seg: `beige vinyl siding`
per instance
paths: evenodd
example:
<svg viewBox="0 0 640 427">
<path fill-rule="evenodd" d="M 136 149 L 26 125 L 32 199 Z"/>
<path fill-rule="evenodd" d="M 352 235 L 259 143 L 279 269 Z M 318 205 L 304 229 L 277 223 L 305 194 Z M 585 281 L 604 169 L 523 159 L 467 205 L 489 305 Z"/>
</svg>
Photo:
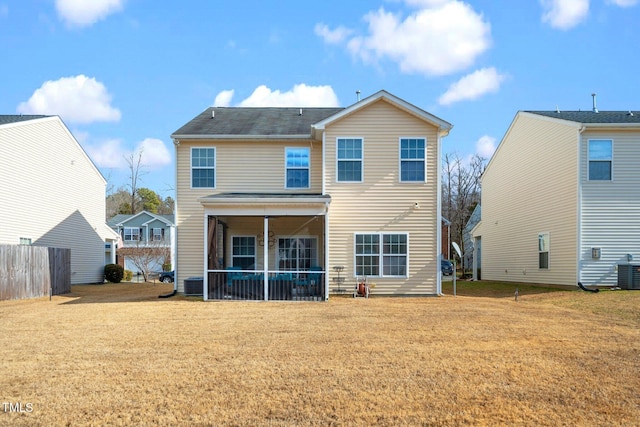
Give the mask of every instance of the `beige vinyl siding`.
<svg viewBox="0 0 640 427">
<path fill-rule="evenodd" d="M 437 294 L 437 277 L 439 273 L 437 231 L 437 128 L 385 101 L 378 101 L 328 126 L 325 133 L 326 155 L 326 191 L 332 199 L 329 211 L 329 241 L 330 263 L 328 270 L 331 277 L 335 276 L 333 266 L 344 266 L 346 270 L 340 275 L 347 278 L 347 286 L 355 286 L 355 271 L 354 234 L 359 233 L 409 233 L 408 278 L 368 278 L 377 285 L 373 291 L 377 295 L 402 294 L 406 295 Z M 399 172 L 399 137 L 426 137 L 427 183 L 400 183 Z M 337 182 L 336 165 L 336 137 L 363 137 L 363 183 L 347 183 Z M 415 202 L 420 203 L 420 209 L 415 209 Z M 330 279 L 329 288 L 335 287 Z"/>
<path fill-rule="evenodd" d="M 617 264 L 627 264 L 627 253 L 633 256 L 633 263 L 640 263 L 640 131 L 588 130 L 583 133 L 581 140 L 581 169 L 580 173 L 582 189 L 581 226 L 582 236 L 580 252 L 582 269 L 581 280 L 585 285 L 608 285 L 612 286 L 617 284 Z M 612 181 L 588 181 L 588 143 L 589 139 L 609 139 L 613 141 Z M 592 247 L 601 248 L 601 259 L 593 259 L 590 252 Z"/>
<path fill-rule="evenodd" d="M 320 141 L 302 140 L 252 140 L 248 141 L 236 140 L 210 140 L 196 141 L 182 140 L 176 149 L 177 175 L 176 195 L 178 208 L 176 213 L 177 239 L 177 283 L 179 292 L 183 291 L 183 280 L 189 277 L 202 277 L 204 270 L 204 208 L 197 199 L 204 196 L 228 192 L 261 193 L 321 193 L 322 185 L 322 145 Z M 285 189 L 285 147 L 308 147 L 310 151 L 310 189 Z M 216 147 L 216 188 L 191 188 L 191 147 Z"/>
<path fill-rule="evenodd" d="M 0 157 L 2 164 L 0 171 L 0 181 L 3 187 L 3 198 L 0 213 L 0 243 L 18 244 L 21 237 L 31 238 L 33 245 L 71 248 L 71 284 L 103 282 L 105 258 L 105 238 L 112 237 L 105 235 L 105 181 L 79 145 L 68 132 L 57 116 L 0 126 Z"/>
<path fill-rule="evenodd" d="M 578 166 L 578 127 L 564 122 L 544 118 L 527 113 L 519 113 L 495 153 L 482 178 L 482 226 L 476 230 L 475 236 L 482 234 L 482 279 L 575 286 L 577 266 Z M 538 233 L 548 233 L 550 241 L 549 269 L 538 269 Z"/>
</svg>

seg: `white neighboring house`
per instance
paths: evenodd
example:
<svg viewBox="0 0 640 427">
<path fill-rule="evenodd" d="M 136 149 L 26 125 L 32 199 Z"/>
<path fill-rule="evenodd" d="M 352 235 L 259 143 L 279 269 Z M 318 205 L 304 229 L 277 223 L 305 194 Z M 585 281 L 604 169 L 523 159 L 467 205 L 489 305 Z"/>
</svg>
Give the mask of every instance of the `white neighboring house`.
<svg viewBox="0 0 640 427">
<path fill-rule="evenodd" d="M 618 285 L 618 271 L 623 275 L 640 271 L 640 111 L 598 111 L 595 105 L 592 111 L 523 111 L 518 112 L 482 176 L 482 220 L 472 231 L 477 255 L 481 243 L 482 260 L 476 262 L 476 274 L 481 267 L 482 280 L 490 280 L 551 284 L 575 287 L 579 282 L 586 286 L 613 287 Z"/>
<path fill-rule="evenodd" d="M 105 199 L 106 181 L 69 130 L 58 116 L 26 115 L 0 115 L 0 182 L 2 186 L 2 204 L 0 208 L 0 244 L 21 244 L 71 249 L 71 284 L 102 283 L 104 278 L 105 255 L 109 248 L 114 246 L 118 236 L 105 223 Z M 115 252 L 110 251 L 110 257 L 115 263 Z"/>
<path fill-rule="evenodd" d="M 147 211 L 142 211 L 136 214 L 118 214 L 109 220 L 108 225 L 120 236 L 117 252 L 117 263 L 134 273 L 140 272 L 140 268 L 136 266 L 131 257 L 138 251 L 154 250 L 149 265 L 149 272 L 163 272 L 163 264 L 171 264 L 175 254 L 174 250 L 175 232 L 174 215 L 155 214 Z"/>
</svg>

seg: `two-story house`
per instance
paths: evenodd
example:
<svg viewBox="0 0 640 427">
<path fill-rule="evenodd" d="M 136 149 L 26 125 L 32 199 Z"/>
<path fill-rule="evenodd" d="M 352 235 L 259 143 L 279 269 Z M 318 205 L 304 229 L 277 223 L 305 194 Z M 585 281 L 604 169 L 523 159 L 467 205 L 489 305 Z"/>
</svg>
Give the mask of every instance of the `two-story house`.
<svg viewBox="0 0 640 427">
<path fill-rule="evenodd" d="M 45 246 L 70 249 L 71 284 L 100 283 L 104 282 L 105 245 L 113 246 L 118 237 L 105 223 L 105 199 L 106 181 L 69 130 L 58 116 L 26 115 L 0 115 L 0 182 L 2 186 L 2 202 L 0 208 L 0 244 Z"/>
<path fill-rule="evenodd" d="M 175 227 L 173 215 L 156 214 L 146 211 L 142 211 L 136 214 L 117 214 L 106 223 L 120 236 L 117 252 L 117 263 L 133 273 L 154 272 L 164 271 L 163 267 L 170 266 L 174 255 Z"/>
<path fill-rule="evenodd" d="M 173 134 L 177 163 L 176 210 L 177 241 L 176 260 L 176 286 L 180 293 L 198 277 L 202 279 L 205 299 L 243 298 L 250 299 L 327 299 L 330 293 L 351 292 L 357 280 L 375 284 L 374 295 L 436 295 L 440 293 L 440 244 L 441 240 L 440 159 L 441 138 L 447 135 L 452 125 L 385 91 L 380 91 L 346 108 L 208 108 Z"/>
<path fill-rule="evenodd" d="M 482 257 L 475 267 L 482 269 L 482 279 L 575 286 L 580 282 L 586 286 L 616 286 L 619 267 L 640 261 L 640 125 L 640 112 L 622 111 L 598 111 L 594 104 L 593 111 L 524 111 L 518 112 L 482 176 L 482 219 L 473 232 L 477 250 L 481 247 Z"/>
</svg>

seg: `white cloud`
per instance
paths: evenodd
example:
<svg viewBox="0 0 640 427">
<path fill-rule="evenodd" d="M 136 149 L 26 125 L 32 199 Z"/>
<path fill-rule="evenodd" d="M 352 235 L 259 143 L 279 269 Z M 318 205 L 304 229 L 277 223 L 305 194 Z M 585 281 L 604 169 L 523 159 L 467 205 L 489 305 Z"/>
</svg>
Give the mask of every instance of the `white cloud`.
<svg viewBox="0 0 640 427">
<path fill-rule="evenodd" d="M 333 30 L 330 30 L 326 24 L 317 23 L 314 28 L 314 33 L 324 39 L 325 42 L 331 44 L 337 44 L 342 42 L 348 38 L 353 32 L 353 30 L 340 26 Z"/>
<path fill-rule="evenodd" d="M 120 11 L 123 7 L 124 0 L 56 0 L 55 5 L 59 17 L 68 25 L 72 27 L 83 27 L 91 25 L 113 13 Z"/>
<path fill-rule="evenodd" d="M 94 78 L 90 78 L 83 75 L 72 77 L 67 77 L 54 81 L 47 81 L 40 88 L 36 89 L 28 101 L 19 104 L 17 111 L 23 114 L 36 114 L 59 115 L 63 120 L 74 123 L 89 123 L 99 121 L 119 121 L 121 117 L 120 111 L 110 105 L 111 97 L 105 86 Z"/>
<path fill-rule="evenodd" d="M 459 101 L 476 99 L 487 93 L 497 92 L 502 82 L 506 77 L 498 72 L 494 67 L 489 68 L 484 68 L 476 71 L 463 77 L 459 80 L 451 85 L 446 92 L 440 97 L 438 101 L 440 105 L 449 105 Z"/>
<path fill-rule="evenodd" d="M 136 156 L 140 153 L 142 154 L 141 165 L 149 169 L 156 169 L 171 164 L 171 156 L 169 151 L 162 140 L 151 138 L 146 138 L 138 144 L 134 155 Z"/>
<path fill-rule="evenodd" d="M 401 14 L 388 12 L 383 8 L 368 13 L 364 18 L 368 25 L 368 34 L 353 37 L 345 41 L 347 49 L 356 57 L 367 63 L 376 63 L 381 60 L 390 60 L 398 64 L 402 72 L 429 75 L 445 75 L 465 69 L 472 65 L 478 57 L 491 46 L 490 27 L 481 14 L 475 12 L 469 4 L 458 0 L 406 0 L 405 4 L 419 8 L 404 18 Z M 325 32 L 319 32 L 326 40 L 330 33 L 327 27 Z"/>
<path fill-rule="evenodd" d="M 496 139 L 492 137 L 485 135 L 480 138 L 476 143 L 476 153 L 480 156 L 486 159 L 490 159 L 495 151 L 496 147 Z"/>
<path fill-rule="evenodd" d="M 339 105 L 338 99 L 331 86 L 308 86 L 305 84 L 296 84 L 291 91 L 283 92 L 277 90 L 273 91 L 265 85 L 258 86 L 249 97 L 239 103 L 238 106 L 243 107 L 333 107 Z"/>
<path fill-rule="evenodd" d="M 540 0 L 544 11 L 542 21 L 557 29 L 566 30 L 574 27 L 586 19 L 589 11 L 589 0 Z"/>
<path fill-rule="evenodd" d="M 218 93 L 214 101 L 213 107 L 227 107 L 231 105 L 231 101 L 234 95 L 234 90 L 225 90 Z"/>
<path fill-rule="evenodd" d="M 634 6 L 638 4 L 638 0 L 607 0 L 608 5 L 609 4 L 613 4 L 622 7 L 630 7 Z"/>
<path fill-rule="evenodd" d="M 171 156 L 169 151 L 162 140 L 154 138 L 147 138 L 139 142 L 134 150 L 130 150 L 123 146 L 123 142 L 119 139 L 112 139 L 106 140 L 98 144 L 85 144 L 85 148 L 88 154 L 97 166 L 103 168 L 126 169 L 129 167 L 127 161 L 133 153 L 134 160 L 137 160 L 137 156 L 142 152 L 141 166 L 151 170 L 165 167 L 171 163 Z"/>
</svg>

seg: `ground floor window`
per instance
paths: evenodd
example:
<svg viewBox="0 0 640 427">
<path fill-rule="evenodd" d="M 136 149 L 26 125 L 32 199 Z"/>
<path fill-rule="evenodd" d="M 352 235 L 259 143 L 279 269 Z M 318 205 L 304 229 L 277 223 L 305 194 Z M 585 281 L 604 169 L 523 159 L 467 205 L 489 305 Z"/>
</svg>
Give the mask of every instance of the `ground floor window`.
<svg viewBox="0 0 640 427">
<path fill-rule="evenodd" d="M 539 233 L 538 237 L 539 251 L 539 269 L 549 269 L 549 233 Z"/>
<path fill-rule="evenodd" d="M 281 270 L 304 271 L 308 270 L 313 266 L 317 265 L 317 238 L 313 237 L 297 237 L 293 238 L 278 238 L 278 266 Z"/>
<path fill-rule="evenodd" d="M 250 270 L 255 269 L 256 261 L 256 240 L 255 236 L 232 236 L 232 263 L 233 267 L 238 267 L 242 269 Z"/>
<path fill-rule="evenodd" d="M 403 233 L 395 234 L 374 233 L 370 234 L 355 234 L 355 271 L 357 276 L 407 276 L 408 245 L 408 234 Z"/>
</svg>

